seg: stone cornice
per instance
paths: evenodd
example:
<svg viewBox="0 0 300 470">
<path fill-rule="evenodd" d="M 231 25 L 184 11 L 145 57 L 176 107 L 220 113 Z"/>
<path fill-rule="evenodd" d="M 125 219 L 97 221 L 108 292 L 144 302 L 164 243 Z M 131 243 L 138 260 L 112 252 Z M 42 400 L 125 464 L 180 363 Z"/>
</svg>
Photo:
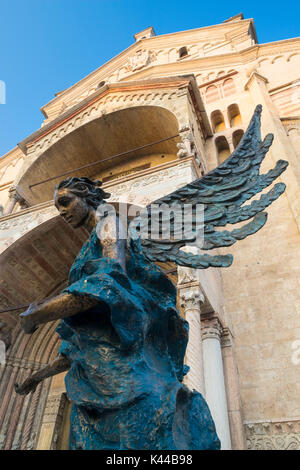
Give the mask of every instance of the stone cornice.
<svg viewBox="0 0 300 470">
<path fill-rule="evenodd" d="M 291 87 L 292 86 L 296 86 L 300 84 L 300 79 L 296 80 L 294 80 L 269 90 L 269 94 L 272 95 L 277 93 L 275 92 L 282 91 Z"/>
</svg>

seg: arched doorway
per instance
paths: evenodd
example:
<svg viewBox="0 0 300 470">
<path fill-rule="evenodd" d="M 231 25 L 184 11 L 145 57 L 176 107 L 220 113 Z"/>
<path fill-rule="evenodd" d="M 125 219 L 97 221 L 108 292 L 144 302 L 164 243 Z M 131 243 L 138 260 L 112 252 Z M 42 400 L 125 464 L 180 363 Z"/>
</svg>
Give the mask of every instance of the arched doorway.
<svg viewBox="0 0 300 470">
<path fill-rule="evenodd" d="M 36 448 L 38 433 L 47 401 L 51 379 L 48 379 L 38 386 L 34 394 L 23 396 L 17 395 L 14 390 L 14 384 L 23 382 L 27 377 L 56 357 L 60 341 L 58 335 L 55 331 L 58 322 L 52 322 L 42 325 L 33 335 L 25 335 L 21 329 L 18 320 L 18 316 L 25 308 L 13 310 L 0 314 L 0 320 L 6 329 L 6 359 L 5 364 L 0 366 L 0 436 L 0 449 L 31 449 Z M 0 310 L 29 304 L 56 294 L 66 285 L 69 269 L 88 234 L 83 229 L 73 230 L 61 217 L 56 216 L 34 228 L 22 236 L 0 255 L 0 276 L 3 281 L 0 287 Z"/>
</svg>

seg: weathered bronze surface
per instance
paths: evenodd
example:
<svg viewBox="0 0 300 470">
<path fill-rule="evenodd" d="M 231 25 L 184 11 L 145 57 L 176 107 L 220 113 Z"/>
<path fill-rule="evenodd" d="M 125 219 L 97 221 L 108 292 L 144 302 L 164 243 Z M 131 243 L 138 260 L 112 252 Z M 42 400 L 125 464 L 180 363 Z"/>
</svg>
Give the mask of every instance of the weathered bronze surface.
<svg viewBox="0 0 300 470">
<path fill-rule="evenodd" d="M 176 309 L 176 289 L 153 261 L 171 261 L 177 264 L 194 268 L 225 267 L 232 263 L 232 255 L 193 255 L 180 250 L 187 242 L 196 239 L 193 230 L 188 238 L 163 240 L 141 238 L 125 240 L 119 236 L 120 230 L 118 219 L 103 217 L 105 223 L 110 227 L 105 237 L 98 237 L 99 220 L 96 216 L 96 210 L 109 195 L 102 190 L 100 182 L 93 182 L 87 178 L 68 178 L 57 187 L 55 193 L 55 205 L 64 219 L 75 228 L 83 226 L 90 232 L 90 237 L 83 246 L 70 271 L 68 287 L 59 295 L 39 305 L 32 304 L 20 317 L 25 333 L 32 333 L 41 323 L 62 319 L 57 330 L 62 339 L 59 358 L 16 387 L 16 392 L 22 394 L 33 392 L 40 381 L 66 370 L 66 390 L 72 404 L 70 449 L 218 449 L 220 445 L 208 407 L 200 394 L 189 390 L 181 381 L 187 370 L 183 363 L 188 337 L 188 324 L 179 315 Z M 261 106 L 258 106 L 240 145 L 226 161 L 207 175 L 160 199 L 155 204 L 204 204 L 204 250 L 230 245 L 261 229 L 267 217 L 263 210 L 283 193 L 285 187 L 283 183 L 278 183 L 258 200 L 244 206 L 244 202 L 271 184 L 286 168 L 287 162 L 279 161 L 274 169 L 263 175 L 259 175 L 260 165 L 272 142 L 272 136 L 268 135 L 262 143 L 260 136 L 260 124 Z M 252 218 L 251 222 L 233 231 L 216 231 L 215 228 L 247 220 Z M 135 227 L 142 221 L 137 216 Z"/>
</svg>

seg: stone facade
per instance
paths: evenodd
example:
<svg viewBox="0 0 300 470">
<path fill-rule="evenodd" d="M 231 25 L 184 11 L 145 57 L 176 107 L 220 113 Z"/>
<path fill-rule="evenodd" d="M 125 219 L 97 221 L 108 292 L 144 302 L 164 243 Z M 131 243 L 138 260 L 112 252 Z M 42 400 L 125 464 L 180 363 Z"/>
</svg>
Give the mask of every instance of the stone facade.
<svg viewBox="0 0 300 470">
<path fill-rule="evenodd" d="M 54 325 L 45 325 L 31 336 L 24 336 L 17 321 L 18 310 L 13 309 L 55 294 L 64 287 L 71 264 L 87 234 L 84 230 L 74 231 L 59 217 L 51 199 L 54 185 L 66 175 L 84 175 L 103 179 L 105 189 L 111 193 L 110 201 L 142 206 L 208 173 L 227 157 L 239 143 L 256 105 L 263 104 L 262 134 L 274 133 L 274 142 L 262 168 L 265 173 L 280 158 L 289 160 L 289 168 L 280 178 L 288 185 L 285 194 L 268 209 L 269 221 L 261 231 L 227 250 L 235 256 L 232 267 L 225 269 L 194 270 L 166 265 L 161 266 L 178 286 L 178 307 L 190 325 L 190 338 L 185 359 L 191 370 L 184 379 L 187 385 L 200 391 L 207 399 L 224 449 L 300 449 L 299 408 L 300 376 L 300 291 L 299 287 L 300 229 L 300 37 L 261 45 L 257 41 L 254 22 L 238 15 L 221 24 L 160 36 L 151 28 L 136 34 L 134 44 L 73 86 L 56 94 L 54 99 L 41 108 L 45 119 L 41 127 L 0 159 L 0 255 L 1 261 L 0 304 L 0 339 L 6 346 L 6 362 L 0 365 L 0 449 L 62 449 L 67 447 L 70 406 L 65 395 L 63 374 L 43 383 L 32 396 L 16 397 L 12 385 L 55 357 L 60 342 Z"/>
</svg>

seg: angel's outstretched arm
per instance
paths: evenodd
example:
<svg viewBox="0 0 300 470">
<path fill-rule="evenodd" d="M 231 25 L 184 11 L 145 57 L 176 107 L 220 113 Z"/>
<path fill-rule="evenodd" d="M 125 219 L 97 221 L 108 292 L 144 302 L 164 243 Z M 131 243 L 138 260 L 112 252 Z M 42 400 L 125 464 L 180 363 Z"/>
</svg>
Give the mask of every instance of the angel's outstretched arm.
<svg viewBox="0 0 300 470">
<path fill-rule="evenodd" d="M 22 327 L 25 333 L 30 334 L 34 332 L 40 324 L 72 316 L 76 314 L 87 310 L 97 304 L 98 301 L 87 296 L 78 296 L 68 293 L 63 293 L 38 305 L 34 304 L 31 304 L 26 312 L 19 315 Z"/>
<path fill-rule="evenodd" d="M 34 392 L 36 388 L 39 383 L 47 378 L 61 373 L 68 370 L 70 367 L 70 362 L 64 355 L 60 355 L 50 363 L 26 379 L 21 385 L 15 384 L 15 392 L 21 395 L 25 395 L 31 392 Z"/>
<path fill-rule="evenodd" d="M 38 325 L 52 321 L 69 317 L 81 312 L 83 312 L 98 304 L 98 300 L 93 299 L 89 296 L 81 295 L 76 295 L 69 293 L 62 293 L 57 296 L 38 305 L 33 303 L 29 306 L 28 310 L 19 316 L 24 333 L 31 334 L 37 329 Z M 112 258 L 117 260 L 125 270 L 126 234 L 120 224 L 118 218 L 111 216 L 106 216 L 103 220 L 97 227 L 97 234 L 103 249 L 103 256 Z"/>
</svg>

